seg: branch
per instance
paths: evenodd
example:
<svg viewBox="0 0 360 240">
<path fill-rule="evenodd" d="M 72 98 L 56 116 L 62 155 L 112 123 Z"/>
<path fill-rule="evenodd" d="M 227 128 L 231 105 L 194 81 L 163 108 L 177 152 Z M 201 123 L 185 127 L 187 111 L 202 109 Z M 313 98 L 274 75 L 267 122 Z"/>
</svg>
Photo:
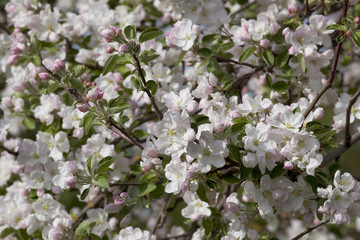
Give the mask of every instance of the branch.
<svg viewBox="0 0 360 240">
<path fill-rule="evenodd" d="M 18 152 L 16 152 L 2 145 L 0 145 L 0 149 L 1 149 L 8 152 L 9 153 L 16 156 L 18 155 Z"/>
<path fill-rule="evenodd" d="M 156 224 L 151 232 L 151 234 L 154 234 L 156 230 L 156 229 L 160 228 L 158 229 L 162 228 L 165 222 L 166 216 L 167 218 L 166 211 L 171 201 L 171 195 L 168 195 L 168 196 L 164 205 L 160 213 L 159 214 L 158 218 L 156 222 Z"/>
<path fill-rule="evenodd" d="M 145 77 L 142 70 L 141 65 L 138 58 L 135 54 L 132 54 L 132 56 L 135 61 L 137 70 L 138 70 L 140 77 L 144 86 L 144 88 L 143 90 L 145 91 L 149 98 L 153 107 L 154 107 L 156 113 L 159 119 L 162 120 L 163 116 L 162 112 L 159 109 L 155 101 L 155 99 L 153 95 L 151 93 L 145 86 L 146 86 L 146 82 Z"/>
<path fill-rule="evenodd" d="M 142 184 L 143 183 L 137 182 L 117 182 L 115 183 L 109 183 L 110 188 L 111 187 L 118 186 L 138 186 Z M 153 183 L 156 185 L 163 183 L 163 182 L 164 181 L 160 180 Z"/>
<path fill-rule="evenodd" d="M 230 15 L 230 19 L 232 19 L 238 14 L 251 7 L 251 6 L 256 4 L 257 2 L 258 1 L 253 1 L 255 2 L 248 3 L 244 5 L 239 9 Z"/>
<path fill-rule="evenodd" d="M 330 221 L 331 220 L 327 220 L 327 221 L 320 223 L 312 227 L 309 227 L 303 232 L 291 239 L 291 240 L 295 240 L 299 239 L 308 233 L 309 233 L 319 227 L 323 225 L 324 225 Z"/>
<path fill-rule="evenodd" d="M 325 156 L 321 165 L 319 166 L 322 167 L 326 165 L 333 160 L 339 157 L 346 151 L 350 148 L 349 147 L 355 144 L 360 141 L 360 132 L 359 132 L 352 136 L 350 143 L 350 146 L 347 147 L 342 141 L 341 145 L 338 148 L 334 150 Z"/>
<path fill-rule="evenodd" d="M 352 109 L 352 107 L 355 103 L 360 94 L 360 87 L 355 94 L 350 98 L 348 106 L 346 110 L 346 122 L 345 139 L 345 145 L 346 147 L 350 147 L 351 145 L 350 125 L 350 117 Z"/>
<path fill-rule="evenodd" d="M 325 85 L 317 94 L 309 106 L 306 110 L 304 114 L 304 120 L 308 116 L 317 103 L 325 92 L 332 87 L 332 84 L 334 80 L 340 53 L 342 45 L 342 42 L 338 42 L 337 47 L 336 45 L 334 60 L 333 59 L 330 75 Z M 345 18 L 347 14 L 348 2 L 348 0 L 347 0 L 343 2 L 343 7 L 342 18 Z"/>
<path fill-rule="evenodd" d="M 89 202 L 86 207 L 83 208 L 76 221 L 76 222 L 73 223 L 72 228 L 72 229 L 76 229 L 76 228 L 81 222 L 85 216 L 87 211 L 91 208 L 98 206 L 103 198 L 106 196 L 104 195 L 106 194 L 102 193 L 101 194 L 94 199 L 94 200 Z"/>
<path fill-rule="evenodd" d="M 247 63 L 241 63 L 235 60 L 219 56 L 215 55 L 214 57 L 220 62 L 229 62 L 239 65 L 247 66 L 253 68 L 257 69 L 261 69 L 264 68 L 264 65 L 259 66 Z"/>
</svg>

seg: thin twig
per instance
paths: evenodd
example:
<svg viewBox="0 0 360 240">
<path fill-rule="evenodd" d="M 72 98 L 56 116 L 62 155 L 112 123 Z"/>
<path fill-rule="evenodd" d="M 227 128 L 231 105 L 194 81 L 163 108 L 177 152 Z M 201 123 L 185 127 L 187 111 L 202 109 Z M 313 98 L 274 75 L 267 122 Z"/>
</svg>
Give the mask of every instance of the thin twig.
<svg viewBox="0 0 360 240">
<path fill-rule="evenodd" d="M 103 194 L 102 192 L 100 195 L 96 197 L 93 201 L 89 202 L 86 207 L 83 208 L 76 221 L 73 223 L 72 228 L 75 229 L 81 222 L 85 216 L 88 210 L 99 205 L 101 201 L 105 196 L 104 192 Z"/>
<path fill-rule="evenodd" d="M 16 152 L 2 145 L 0 145 L 0 149 L 1 149 L 8 152 L 9 153 L 16 156 L 18 155 L 18 152 Z"/>
<path fill-rule="evenodd" d="M 114 183 L 109 183 L 110 188 L 111 187 L 118 186 L 138 186 L 142 184 L 143 183 L 137 182 L 116 182 Z M 163 183 L 163 182 L 164 181 L 160 180 L 153 183 L 156 185 Z"/>
<path fill-rule="evenodd" d="M 239 9 L 230 15 L 230 19 L 232 19 L 238 14 L 251 7 L 251 6 L 256 4 L 257 2 L 258 1 L 253 1 L 255 2 L 248 3 L 244 5 Z"/>
<path fill-rule="evenodd" d="M 317 228 L 322 226 L 329 222 L 331 220 L 327 220 L 327 221 L 320 223 L 312 227 L 307 228 L 306 230 L 293 238 L 290 240 L 295 240 L 299 239 L 305 235 L 309 233 Z"/>
<path fill-rule="evenodd" d="M 329 77 L 325 85 L 318 93 L 304 113 L 304 120 L 308 116 L 317 103 L 325 92 L 332 87 L 333 82 L 334 80 L 338 62 L 340 53 L 341 52 L 342 42 L 338 42 L 337 47 L 336 45 L 335 53 Z M 348 2 L 347 0 L 343 2 L 343 7 L 342 18 L 345 18 L 347 14 Z"/>
<path fill-rule="evenodd" d="M 352 108 L 353 104 L 354 105 L 360 94 L 360 87 L 355 94 L 350 98 L 348 106 L 346 110 L 346 122 L 345 139 L 345 145 L 346 147 L 350 147 L 351 145 L 350 125 L 350 119 Z"/>
<path fill-rule="evenodd" d="M 217 55 L 213 56 L 220 62 L 229 62 L 239 65 L 247 66 L 252 68 L 259 69 L 265 68 L 263 67 L 265 66 L 261 65 L 260 66 L 247 63 L 241 63 L 235 60 L 228 58 L 222 57 Z"/>
<path fill-rule="evenodd" d="M 159 229 L 163 227 L 167 214 L 166 216 L 166 211 L 171 201 L 171 195 L 168 195 L 168 196 L 158 217 L 155 225 L 151 232 L 151 234 L 154 234 L 156 230 L 156 229 L 160 228 Z"/>
<path fill-rule="evenodd" d="M 320 167 L 323 167 L 333 160 L 340 157 L 343 153 L 349 149 L 349 147 L 355 144 L 360 141 L 360 132 L 357 133 L 351 137 L 351 139 L 350 146 L 348 147 L 342 142 L 340 146 L 328 154 L 324 157 Z"/>
<path fill-rule="evenodd" d="M 151 93 L 145 86 L 146 86 L 146 80 L 142 70 L 140 62 L 138 58 L 135 54 L 132 54 L 132 56 L 136 64 L 136 67 L 140 76 L 141 79 L 144 86 L 144 90 L 148 96 L 155 111 L 159 119 L 162 120 L 163 116 L 162 112 L 161 112 L 156 103 L 155 100 L 154 96 Z"/>
</svg>

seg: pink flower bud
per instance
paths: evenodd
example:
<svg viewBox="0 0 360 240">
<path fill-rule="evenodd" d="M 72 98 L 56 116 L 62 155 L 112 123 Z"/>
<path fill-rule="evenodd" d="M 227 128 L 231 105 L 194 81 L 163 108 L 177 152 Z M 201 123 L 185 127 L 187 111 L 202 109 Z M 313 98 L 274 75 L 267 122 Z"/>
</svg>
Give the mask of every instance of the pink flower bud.
<svg viewBox="0 0 360 240">
<path fill-rule="evenodd" d="M 75 137 L 79 139 L 81 139 L 84 135 L 84 130 L 81 128 L 75 128 L 73 131 L 73 137 Z"/>
<path fill-rule="evenodd" d="M 70 187 L 76 185 L 76 178 L 73 176 L 70 177 L 65 180 L 65 184 Z"/>
<path fill-rule="evenodd" d="M 142 168 L 142 172 L 146 172 L 152 169 L 153 165 L 152 164 L 148 164 L 150 165 L 147 165 Z"/>
<path fill-rule="evenodd" d="M 189 113 L 193 113 L 193 112 L 197 111 L 199 105 L 198 102 L 197 102 L 194 100 L 190 102 L 186 107 L 186 108 Z"/>
<path fill-rule="evenodd" d="M 123 44 L 119 47 L 118 52 L 121 53 L 126 53 L 128 50 L 128 45 L 124 44 Z"/>
<path fill-rule="evenodd" d="M 358 16 L 356 17 L 355 17 L 354 21 L 356 24 L 360 23 L 360 17 Z"/>
<path fill-rule="evenodd" d="M 64 236 L 63 235 L 62 231 L 56 230 L 54 231 L 50 231 L 49 237 L 51 238 L 49 239 L 58 240 L 62 240 Z"/>
<path fill-rule="evenodd" d="M 281 27 L 277 22 L 273 22 L 270 26 L 269 31 L 271 35 L 274 35 L 279 31 Z"/>
<path fill-rule="evenodd" d="M 115 49 L 113 46 L 109 45 L 106 47 L 106 52 L 109 53 L 113 53 Z"/>
<path fill-rule="evenodd" d="M 51 71 L 53 72 L 57 72 L 63 68 L 64 68 L 65 64 L 64 61 L 63 61 L 59 59 L 55 59 L 55 60 L 51 66 Z"/>
<path fill-rule="evenodd" d="M 58 186 L 52 186 L 51 191 L 55 194 L 60 194 L 61 192 L 61 188 Z"/>
<path fill-rule="evenodd" d="M 105 211 L 110 214 L 113 213 L 118 213 L 121 207 L 121 206 L 118 205 L 114 203 L 110 203 L 108 204 L 104 207 L 104 209 Z"/>
<path fill-rule="evenodd" d="M 209 82 L 211 86 L 217 86 L 218 82 L 218 78 L 212 73 L 210 73 L 209 78 Z"/>
<path fill-rule="evenodd" d="M 181 185 L 181 192 L 185 192 L 188 191 L 190 186 L 190 182 L 188 181 L 184 181 Z"/>
<path fill-rule="evenodd" d="M 18 59 L 18 55 L 10 55 L 10 56 L 7 61 L 7 65 L 11 65 L 15 64 Z"/>
<path fill-rule="evenodd" d="M 157 158 L 158 157 L 158 153 L 156 152 L 154 148 L 149 149 L 146 153 L 146 156 L 152 158 Z"/>
<path fill-rule="evenodd" d="M 96 89 L 98 92 L 98 100 L 101 100 L 103 97 L 104 93 L 101 89 L 97 87 Z"/>
<path fill-rule="evenodd" d="M 268 48 L 270 44 L 270 41 L 266 38 L 260 41 L 260 46 L 263 48 Z"/>
<path fill-rule="evenodd" d="M 176 45 L 174 44 L 175 38 L 171 33 L 171 31 L 168 31 L 166 34 L 166 45 L 169 47 L 175 47 Z"/>
<path fill-rule="evenodd" d="M 298 50 L 293 46 L 291 46 L 288 51 L 289 54 L 292 55 L 297 55 L 298 54 Z"/>
<path fill-rule="evenodd" d="M 127 227 L 130 223 L 132 219 L 132 214 L 130 213 L 124 217 L 121 221 L 120 223 L 120 227 L 123 228 Z"/>
<path fill-rule="evenodd" d="M 113 40 L 115 38 L 116 34 L 114 30 L 110 28 L 100 27 L 98 29 L 99 34 L 103 37 L 104 37 L 107 42 L 109 42 Z"/>
<path fill-rule="evenodd" d="M 284 36 L 288 34 L 290 31 L 291 33 L 291 29 L 288 27 L 284 28 L 282 31 L 282 35 Z"/>
<path fill-rule="evenodd" d="M 44 80 L 48 80 L 50 77 L 50 75 L 46 72 L 40 72 L 38 75 L 40 79 Z"/>
<path fill-rule="evenodd" d="M 54 43 L 58 42 L 60 40 L 60 36 L 56 33 L 55 32 L 51 32 L 49 35 L 49 40 Z"/>
<path fill-rule="evenodd" d="M 288 161 L 284 163 L 284 169 L 288 170 L 292 170 L 293 169 L 293 165 L 292 162 Z"/>
<path fill-rule="evenodd" d="M 89 90 L 86 96 L 86 99 L 89 100 L 97 100 L 98 98 L 98 93 L 99 93 L 97 89 L 98 88 L 94 88 L 90 90 Z"/>
<path fill-rule="evenodd" d="M 16 46 L 14 46 L 10 49 L 12 50 L 10 51 L 12 55 L 19 55 L 17 54 L 21 53 L 21 49 Z"/>
<path fill-rule="evenodd" d="M 85 104 L 79 103 L 77 103 L 76 106 L 79 111 L 83 112 L 87 112 L 87 108 Z"/>
<path fill-rule="evenodd" d="M 120 197 L 124 199 L 124 198 L 128 198 L 129 196 L 127 192 L 122 192 L 120 195 Z"/>
<path fill-rule="evenodd" d="M 322 108 L 317 108 L 314 112 L 314 118 L 315 120 L 319 120 L 323 118 L 324 116 L 324 109 Z"/>
</svg>

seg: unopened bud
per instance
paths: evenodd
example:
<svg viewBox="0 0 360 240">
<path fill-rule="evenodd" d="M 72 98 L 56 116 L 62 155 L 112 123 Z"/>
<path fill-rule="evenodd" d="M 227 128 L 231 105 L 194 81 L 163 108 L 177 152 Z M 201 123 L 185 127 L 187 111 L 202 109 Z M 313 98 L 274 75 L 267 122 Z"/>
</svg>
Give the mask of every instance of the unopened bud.
<svg viewBox="0 0 360 240">
<path fill-rule="evenodd" d="M 128 46 L 125 44 L 123 44 L 119 47 L 118 52 L 121 53 L 126 53 L 128 49 Z"/>
<path fill-rule="evenodd" d="M 54 43 L 58 42 L 60 40 L 60 36 L 56 33 L 55 32 L 51 32 L 49 35 L 49 40 Z"/>
<path fill-rule="evenodd" d="M 73 176 L 70 177 L 65 180 L 65 184 L 70 187 L 75 185 L 76 183 L 76 178 Z"/>
<path fill-rule="evenodd" d="M 347 35 L 345 36 L 349 36 L 348 37 L 352 35 L 352 32 L 350 30 L 345 33 Z"/>
<path fill-rule="evenodd" d="M 59 59 L 55 59 L 55 60 L 51 67 L 52 72 L 57 72 L 63 68 L 64 68 L 65 64 L 64 61 L 63 61 Z"/>
<path fill-rule="evenodd" d="M 77 104 L 76 105 L 77 109 L 82 112 L 87 112 L 87 108 L 86 105 L 82 104 L 83 103 L 79 103 Z"/>
<path fill-rule="evenodd" d="M 18 55 L 12 55 L 8 58 L 7 63 L 7 65 L 11 65 L 15 64 L 18 59 Z"/>
<path fill-rule="evenodd" d="M 283 168 L 287 170 L 292 170 L 293 169 L 293 165 L 292 162 L 288 161 L 284 163 L 284 167 Z"/>
<path fill-rule="evenodd" d="M 115 49 L 114 48 L 114 47 L 110 45 L 106 47 L 106 52 L 109 53 L 113 53 Z"/>
<path fill-rule="evenodd" d="M 355 22 L 356 24 L 360 23 L 360 17 L 359 16 L 355 17 L 354 23 Z"/>
<path fill-rule="evenodd" d="M 132 219 L 132 214 L 130 213 L 124 217 L 121 221 L 120 223 L 120 227 L 123 228 L 127 227 L 130 223 Z"/>
<path fill-rule="evenodd" d="M 104 208 L 104 209 L 106 212 L 111 214 L 112 213 L 118 213 L 121 207 L 122 206 L 120 206 L 115 203 L 111 203 L 107 204 Z"/>
<path fill-rule="evenodd" d="M 38 75 L 40 79 L 44 80 L 48 80 L 50 77 L 50 75 L 46 72 L 40 72 Z"/>
<path fill-rule="evenodd" d="M 266 38 L 260 41 L 260 46 L 263 48 L 268 48 L 270 44 L 270 41 Z"/>
</svg>

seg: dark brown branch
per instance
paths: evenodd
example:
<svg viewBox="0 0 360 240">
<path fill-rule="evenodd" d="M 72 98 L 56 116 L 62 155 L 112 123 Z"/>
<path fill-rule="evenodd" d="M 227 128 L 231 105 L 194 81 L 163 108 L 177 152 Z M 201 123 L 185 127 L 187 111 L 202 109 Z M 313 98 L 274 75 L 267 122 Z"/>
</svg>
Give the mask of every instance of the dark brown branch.
<svg viewBox="0 0 360 240">
<path fill-rule="evenodd" d="M 331 88 L 334 80 L 338 62 L 340 53 L 341 52 L 342 42 L 338 42 L 337 47 L 336 45 L 335 53 L 329 77 L 325 85 L 318 93 L 304 113 L 304 120 L 308 116 L 315 106 L 322 96 L 327 90 Z M 342 18 L 345 18 L 347 14 L 348 5 L 348 1 L 344 1 L 343 3 L 343 7 Z M 343 34 L 345 33 L 341 33 L 339 34 Z"/>
<path fill-rule="evenodd" d="M 293 238 L 290 240 L 295 240 L 299 239 L 305 235 L 309 233 L 317 228 L 322 226 L 329 222 L 331 220 L 327 220 L 327 221 L 320 223 L 312 227 L 307 228 L 306 230 Z"/>
<path fill-rule="evenodd" d="M 110 187 L 119 186 L 138 186 L 142 184 L 143 183 L 137 182 L 117 182 L 113 183 L 109 183 Z M 156 185 L 163 183 L 163 182 L 164 181 L 160 180 L 153 183 Z"/>
<path fill-rule="evenodd" d="M 232 59 L 219 56 L 215 55 L 214 57 L 220 62 L 228 62 L 233 63 L 239 65 L 246 66 L 256 69 L 261 69 L 265 67 L 263 66 L 259 66 L 247 63 L 241 63 L 237 61 Z"/>
<path fill-rule="evenodd" d="M 9 153 L 16 156 L 18 155 L 18 152 L 16 152 L 2 145 L 0 145 L 0 149 L 1 149 L 8 152 Z"/>
<path fill-rule="evenodd" d="M 136 64 L 136 67 L 137 69 L 143 84 L 144 88 L 143 90 L 145 91 L 148 96 L 155 111 L 159 119 L 162 120 L 163 116 L 162 112 L 161 112 L 156 103 L 155 100 L 154 96 L 151 93 L 146 87 L 146 80 L 142 70 L 140 62 L 138 58 L 135 54 L 132 54 L 132 56 Z"/>
<path fill-rule="evenodd" d="M 350 98 L 348 106 L 346 110 L 346 121 L 345 138 L 345 145 L 346 147 L 350 147 L 351 145 L 351 141 L 350 124 L 350 119 L 352 108 L 353 104 L 354 105 L 360 94 L 360 87 L 355 94 Z"/>
<path fill-rule="evenodd" d="M 348 147 L 342 142 L 340 146 L 325 156 L 322 163 L 320 167 L 322 167 L 326 165 L 333 160 L 340 157 L 343 153 L 349 149 L 349 147 L 355 144 L 360 141 L 360 132 L 357 133 L 351 137 L 350 146 Z"/>
</svg>

